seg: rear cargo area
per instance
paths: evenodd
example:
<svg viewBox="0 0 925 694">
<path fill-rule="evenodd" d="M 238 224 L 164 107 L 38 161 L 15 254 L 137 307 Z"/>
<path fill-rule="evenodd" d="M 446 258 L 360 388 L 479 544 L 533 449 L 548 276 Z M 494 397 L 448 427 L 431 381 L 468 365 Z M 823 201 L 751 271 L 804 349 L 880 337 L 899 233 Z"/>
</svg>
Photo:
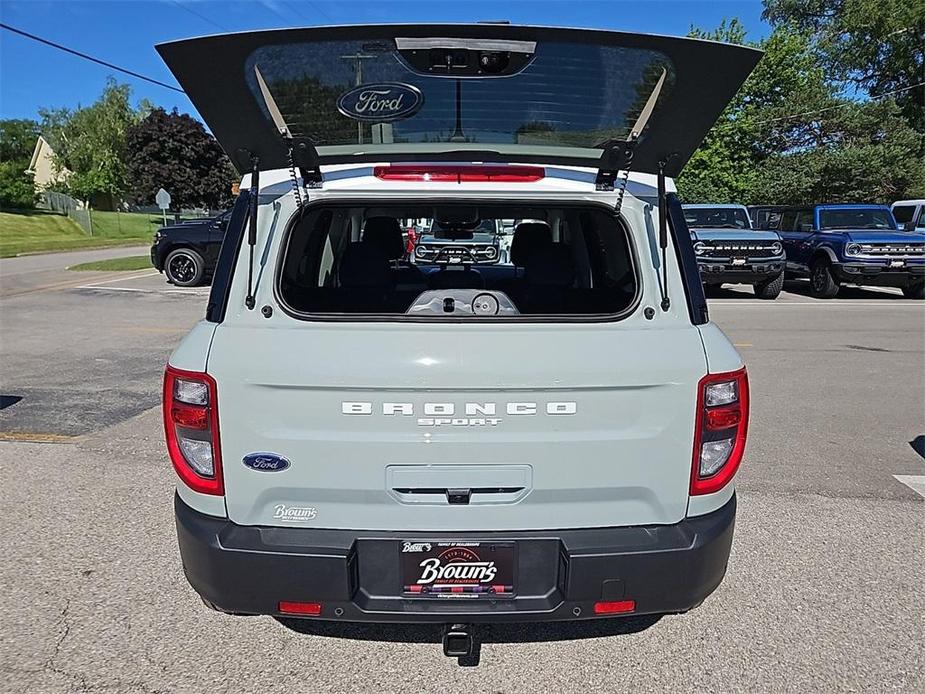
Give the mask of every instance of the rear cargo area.
<svg viewBox="0 0 925 694">
<path fill-rule="evenodd" d="M 620 315 L 635 303 L 639 287 L 635 258 L 622 224 L 614 217 L 612 209 L 599 205 L 548 207 L 489 204 L 408 204 L 361 206 L 322 204 L 310 208 L 290 229 L 285 245 L 285 257 L 279 277 L 279 297 L 296 314 L 406 314 L 420 295 L 427 290 L 483 290 L 503 293 L 521 315 Z"/>
</svg>

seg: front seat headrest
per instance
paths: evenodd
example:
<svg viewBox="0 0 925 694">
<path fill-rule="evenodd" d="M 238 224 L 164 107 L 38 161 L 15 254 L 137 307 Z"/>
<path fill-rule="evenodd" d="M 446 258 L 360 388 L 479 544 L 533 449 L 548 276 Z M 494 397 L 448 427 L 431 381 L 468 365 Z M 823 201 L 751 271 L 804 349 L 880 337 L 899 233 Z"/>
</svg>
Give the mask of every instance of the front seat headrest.
<svg viewBox="0 0 925 694">
<path fill-rule="evenodd" d="M 523 222 L 516 227 L 511 244 L 510 253 L 511 261 L 514 265 L 524 267 L 532 254 L 552 244 L 552 233 L 548 224 L 541 222 Z"/>
<path fill-rule="evenodd" d="M 363 232 L 362 243 L 374 245 L 390 260 L 399 259 L 404 255 L 404 245 L 401 228 L 397 219 L 385 216 L 369 217 L 365 223 Z"/>
<path fill-rule="evenodd" d="M 391 269 L 389 261 L 379 248 L 371 244 L 351 243 L 346 250 L 340 262 L 339 273 L 340 286 L 353 288 L 374 287 L 387 288 L 391 279 Z"/>
</svg>

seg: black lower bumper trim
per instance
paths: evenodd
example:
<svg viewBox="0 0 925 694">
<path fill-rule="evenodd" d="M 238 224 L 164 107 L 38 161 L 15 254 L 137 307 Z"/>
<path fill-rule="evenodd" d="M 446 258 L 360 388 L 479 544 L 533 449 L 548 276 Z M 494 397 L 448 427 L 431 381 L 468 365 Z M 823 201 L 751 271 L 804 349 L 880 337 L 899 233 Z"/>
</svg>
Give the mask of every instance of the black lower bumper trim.
<svg viewBox="0 0 925 694">
<path fill-rule="evenodd" d="M 700 263 L 699 267 L 702 281 L 707 284 L 754 284 L 766 282 L 783 272 L 785 267 L 783 261 L 749 263 L 745 265 L 733 265 L 725 263 L 716 263 L 705 260 Z"/>
<path fill-rule="evenodd" d="M 682 613 L 698 605 L 718 586 L 724 575 L 732 541 L 736 506 L 735 496 L 719 510 L 672 525 L 545 531 L 434 533 L 360 531 L 244 526 L 195 512 L 177 497 L 175 503 L 179 546 L 187 579 L 203 599 L 217 608 L 231 613 L 279 615 L 279 601 L 322 602 L 320 619 L 383 623 L 512 622 L 593 619 L 595 601 L 635 600 L 634 614 Z M 517 543 L 517 596 L 508 598 L 446 599 L 410 598 L 401 594 L 399 543 L 405 540 L 512 541 Z"/>
<path fill-rule="evenodd" d="M 891 268 L 885 265 L 843 264 L 833 266 L 833 273 L 840 282 L 862 285 L 891 287 L 898 288 L 906 287 L 915 282 L 925 280 L 925 265 L 912 265 L 900 268 Z"/>
</svg>

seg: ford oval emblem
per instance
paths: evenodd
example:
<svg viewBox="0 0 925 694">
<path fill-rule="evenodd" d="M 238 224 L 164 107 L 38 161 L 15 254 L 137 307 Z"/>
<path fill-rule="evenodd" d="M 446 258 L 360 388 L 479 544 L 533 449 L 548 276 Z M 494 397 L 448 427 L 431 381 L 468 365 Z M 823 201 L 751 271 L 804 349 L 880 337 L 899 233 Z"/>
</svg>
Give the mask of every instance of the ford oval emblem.
<svg viewBox="0 0 925 694">
<path fill-rule="evenodd" d="M 403 119 L 412 116 L 423 106 L 424 97 L 420 90 L 411 85 L 400 83 L 363 84 L 342 94 L 337 101 L 338 110 L 344 115 L 355 120 L 377 122 L 385 122 Z"/>
<path fill-rule="evenodd" d="M 289 460 L 274 453 L 259 452 L 246 455 L 243 459 L 243 464 L 250 469 L 261 472 L 278 472 L 289 468 L 291 464 Z"/>
</svg>

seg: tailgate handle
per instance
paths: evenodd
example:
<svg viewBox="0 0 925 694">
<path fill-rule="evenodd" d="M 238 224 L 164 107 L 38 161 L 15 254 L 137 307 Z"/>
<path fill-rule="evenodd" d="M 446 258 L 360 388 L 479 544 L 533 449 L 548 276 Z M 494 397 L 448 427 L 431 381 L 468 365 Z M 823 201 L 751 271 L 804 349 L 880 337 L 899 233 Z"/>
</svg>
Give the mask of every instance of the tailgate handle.
<svg viewBox="0 0 925 694">
<path fill-rule="evenodd" d="M 448 504 L 453 505 L 468 505 L 472 499 L 473 495 L 515 495 L 523 491 L 525 487 L 485 487 L 463 488 L 417 487 L 396 487 L 392 490 L 401 495 L 424 495 L 445 496 Z"/>
<path fill-rule="evenodd" d="M 447 503 L 453 505 L 468 505 L 471 497 L 472 492 L 471 489 L 464 489 L 460 488 L 452 489 L 448 488 L 446 491 Z"/>
</svg>

